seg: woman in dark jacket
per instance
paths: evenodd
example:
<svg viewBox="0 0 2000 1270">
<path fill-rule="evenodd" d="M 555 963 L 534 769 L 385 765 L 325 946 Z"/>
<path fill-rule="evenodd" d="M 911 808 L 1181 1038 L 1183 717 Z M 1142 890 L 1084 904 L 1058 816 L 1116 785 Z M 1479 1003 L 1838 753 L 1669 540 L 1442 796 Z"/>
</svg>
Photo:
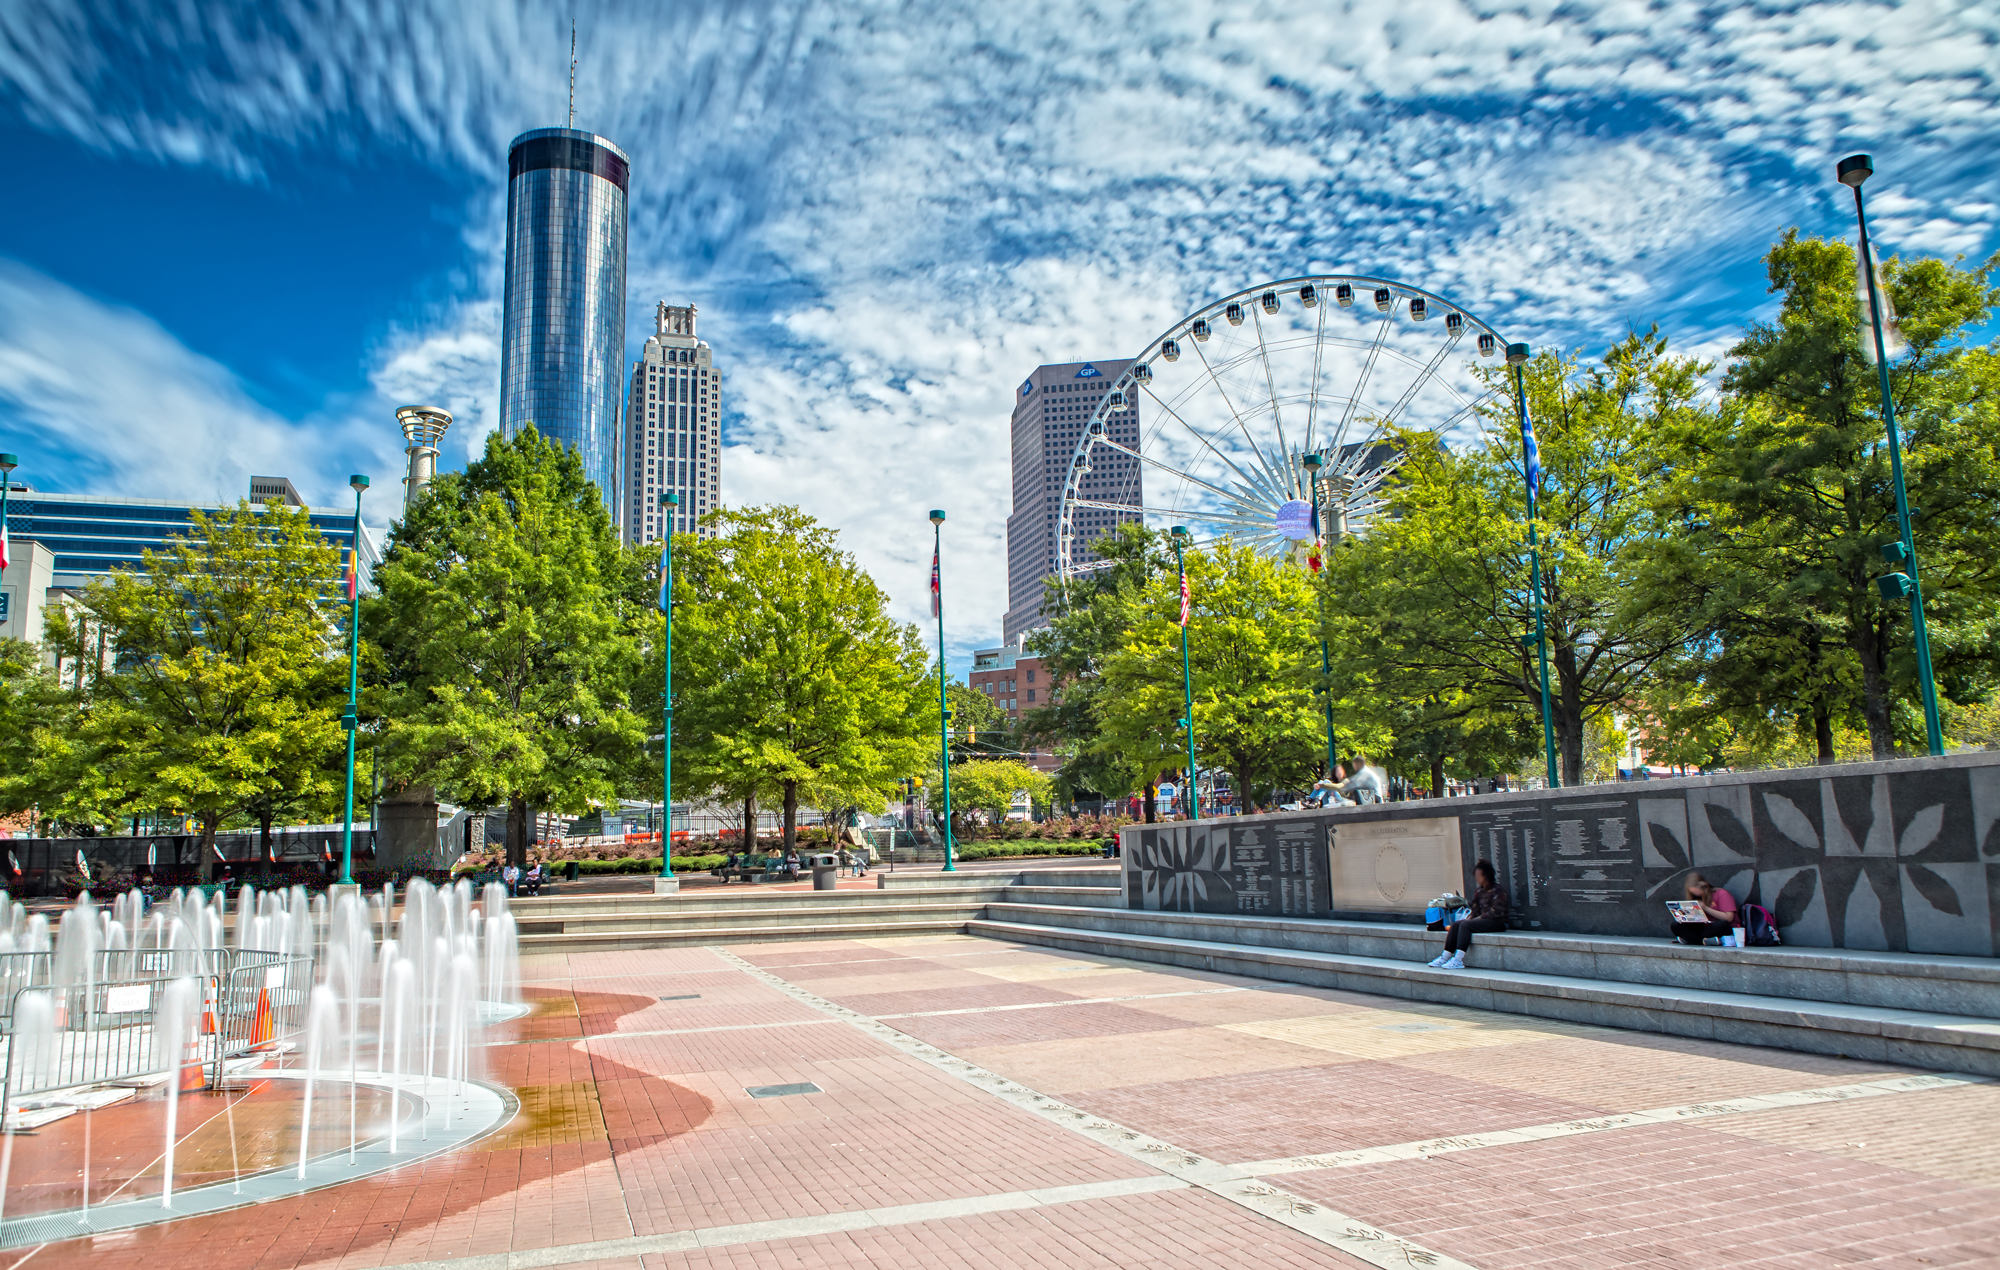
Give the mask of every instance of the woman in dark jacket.
<svg viewBox="0 0 2000 1270">
<path fill-rule="evenodd" d="M 1471 901 L 1469 917 L 1452 923 L 1447 931 L 1445 951 L 1429 963 L 1433 968 L 1464 969 L 1464 953 L 1470 948 L 1473 932 L 1494 933 L 1505 930 L 1508 898 L 1504 889 L 1497 886 L 1493 864 L 1483 859 L 1474 866 L 1476 889 Z"/>
</svg>

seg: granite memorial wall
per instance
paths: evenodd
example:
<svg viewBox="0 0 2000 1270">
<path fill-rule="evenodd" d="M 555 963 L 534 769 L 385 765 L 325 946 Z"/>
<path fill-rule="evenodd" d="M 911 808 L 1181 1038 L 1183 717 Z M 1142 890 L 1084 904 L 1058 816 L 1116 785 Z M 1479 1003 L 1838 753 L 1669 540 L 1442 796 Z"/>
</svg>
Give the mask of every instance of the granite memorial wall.
<svg viewBox="0 0 2000 1270">
<path fill-rule="evenodd" d="M 1128 827 L 1120 833 L 1128 907 L 1211 913 L 1419 920 L 1426 902 L 1445 889 L 1469 892 L 1473 861 L 1490 858 L 1509 897 L 1515 929 L 1614 935 L 1664 934 L 1666 900 L 1681 898 L 1690 871 L 1774 911 L 1787 944 L 1991 956 L 2000 946 L 2000 751 L 1946 757 L 1697 777 Z"/>
</svg>

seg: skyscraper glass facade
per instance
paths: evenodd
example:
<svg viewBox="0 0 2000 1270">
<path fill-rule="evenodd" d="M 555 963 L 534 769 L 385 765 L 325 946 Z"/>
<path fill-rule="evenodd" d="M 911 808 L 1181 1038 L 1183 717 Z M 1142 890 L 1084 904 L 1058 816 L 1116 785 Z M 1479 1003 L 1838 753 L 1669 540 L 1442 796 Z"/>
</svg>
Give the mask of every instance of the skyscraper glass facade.
<svg viewBox="0 0 2000 1270">
<path fill-rule="evenodd" d="M 624 327 L 629 160 L 623 151 L 602 137 L 575 129 L 549 128 L 522 133 L 510 146 L 500 408 L 500 428 L 506 436 L 531 423 L 575 453 L 616 514 L 621 406 L 624 398 Z"/>
</svg>

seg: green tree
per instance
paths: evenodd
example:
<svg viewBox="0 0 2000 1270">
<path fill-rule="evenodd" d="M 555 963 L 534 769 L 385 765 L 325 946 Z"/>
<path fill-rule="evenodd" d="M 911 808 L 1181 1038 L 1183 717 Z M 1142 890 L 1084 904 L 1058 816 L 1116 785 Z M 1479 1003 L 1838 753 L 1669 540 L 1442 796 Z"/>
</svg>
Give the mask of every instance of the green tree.
<svg viewBox="0 0 2000 1270">
<path fill-rule="evenodd" d="M 90 583 L 84 606 L 108 630 L 118 669 L 97 679 L 77 758 L 100 771 L 105 790 L 127 806 L 193 815 L 201 825 L 203 869 L 212 868 L 214 835 L 223 821 L 289 790 L 308 800 L 329 794 L 330 754 L 343 746 L 339 649 L 338 551 L 324 540 L 305 512 L 272 502 L 258 510 L 245 501 L 214 517 L 195 510 L 189 532 L 144 555 L 141 572 L 119 571 Z"/>
<path fill-rule="evenodd" d="M 1323 735 L 1314 592 L 1308 575 L 1296 567 L 1268 559 L 1253 548 L 1224 539 L 1185 553 L 1190 589 L 1189 657 L 1198 763 L 1228 769 L 1244 807 L 1264 801 L 1273 789 L 1306 782 L 1320 753 Z M 1140 600 L 1140 614 L 1103 666 L 1105 743 L 1121 748 L 1134 767 L 1185 767 L 1185 733 L 1173 725 L 1184 711 L 1178 572 L 1151 578 Z"/>
<path fill-rule="evenodd" d="M 1065 756 L 1055 778 L 1057 788 L 1067 799 L 1119 797 L 1142 787 L 1145 792 L 1144 816 L 1149 823 L 1156 817 L 1155 784 L 1160 771 L 1171 763 L 1163 757 L 1173 746 L 1171 720 L 1179 716 L 1178 708 L 1158 724 L 1150 758 L 1106 732 L 1106 716 L 1114 694 L 1102 675 L 1105 664 L 1123 645 L 1135 621 L 1142 615 L 1146 590 L 1152 580 L 1175 567 L 1167 539 L 1128 522 L 1095 540 L 1093 549 L 1107 565 L 1065 585 L 1051 577 L 1045 601 L 1050 621 L 1027 636 L 1026 650 L 1041 658 L 1050 681 L 1049 702 L 1024 712 L 1020 729 L 1023 747 L 1047 748 Z"/>
<path fill-rule="evenodd" d="M 951 715 L 951 734 L 954 762 L 979 756 L 1005 754 L 1015 749 L 1016 729 L 1010 724 L 1006 714 L 986 692 L 978 691 L 962 680 L 950 680 L 947 684 L 947 700 Z M 927 677 L 935 684 L 936 667 L 933 661 Z"/>
<path fill-rule="evenodd" d="M 1755 325 L 1734 349 L 1725 382 L 1732 410 L 1719 426 L 1682 432 L 1678 442 L 1692 461 L 1684 481 L 1671 485 L 1679 527 L 1650 591 L 1656 602 L 1701 612 L 1712 642 L 1694 666 L 1722 706 L 1795 716 L 1811 731 L 1821 761 L 1832 759 L 1836 728 L 1857 712 L 1878 758 L 1922 733 L 1907 602 L 1882 600 L 1874 578 L 1890 571 L 1879 550 L 1898 536 L 1877 372 L 1861 355 L 1854 251 L 1847 244 L 1788 232 L 1766 257 L 1772 291 L 1783 295 L 1776 320 Z M 1978 700 L 2000 672 L 2000 560 L 1990 548 L 2000 523 L 1992 493 L 2000 484 L 2000 349 L 1970 345 L 1968 335 L 1989 320 L 2000 293 L 1988 284 L 1995 260 L 1971 269 L 1936 259 L 1889 260 L 1883 271 L 1910 349 L 1891 370 L 1930 623 L 1933 654 L 1942 690 L 1952 701 Z"/>
<path fill-rule="evenodd" d="M 935 688 L 917 628 L 895 624 L 887 615 L 887 598 L 838 542 L 836 533 L 791 506 L 716 513 L 712 537 L 675 539 L 676 780 L 746 799 L 746 843 L 754 832 L 754 796 L 771 788 L 783 802 L 785 848 L 793 846 L 800 800 L 880 811 L 897 780 L 922 767 L 938 733 Z"/>
<path fill-rule="evenodd" d="M 438 477 L 395 530 L 375 579 L 380 592 L 363 607 L 363 628 L 376 650 L 371 662 L 384 765 L 400 783 L 427 784 L 466 805 L 508 807 L 508 858 L 523 864 L 532 807 L 579 813 L 616 797 L 619 779 L 638 767 L 650 721 L 632 708 L 633 686 L 643 674 L 619 544 L 598 488 L 587 479 L 577 457 L 529 427 L 511 437 L 490 436 L 484 454 L 463 472 Z"/>
<path fill-rule="evenodd" d="M 1028 793 L 1032 806 L 1046 807 L 1053 785 L 1050 776 L 1026 763 L 1007 759 L 977 759 L 960 764 L 955 762 L 952 771 L 953 810 L 955 823 L 974 810 L 985 812 L 991 824 L 1003 822 L 1018 793 Z M 934 766 L 927 780 L 936 780 L 936 770 Z"/>
<path fill-rule="evenodd" d="M 1677 455 L 1663 439 L 1689 415 L 1706 410 L 1698 399 L 1706 364 L 1668 354 L 1665 339 L 1653 333 L 1628 337 L 1591 368 L 1546 351 L 1523 367 L 1544 477 L 1538 513 L 1551 676 L 1551 714 L 1565 782 L 1583 776 L 1585 724 L 1637 693 L 1657 663 L 1684 645 L 1690 631 L 1686 614 L 1633 603 L 1632 582 L 1659 527 L 1649 492 L 1669 476 Z M 1373 680 L 1387 691 L 1456 691 L 1491 702 L 1522 701 L 1539 726 L 1541 693 L 1535 648 L 1522 637 L 1534 629 L 1521 451 L 1510 389 L 1490 411 L 1488 436 L 1464 452 L 1453 452 L 1425 434 L 1401 433 L 1397 442 L 1407 457 L 1389 494 L 1391 516 L 1330 563 L 1328 629 L 1355 642 Z"/>
</svg>

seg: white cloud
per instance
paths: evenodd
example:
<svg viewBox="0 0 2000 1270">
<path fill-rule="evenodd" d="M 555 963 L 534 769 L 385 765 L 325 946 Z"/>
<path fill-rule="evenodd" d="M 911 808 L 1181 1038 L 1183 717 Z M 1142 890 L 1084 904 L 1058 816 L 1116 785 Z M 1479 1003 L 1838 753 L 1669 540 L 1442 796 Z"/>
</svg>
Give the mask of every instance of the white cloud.
<svg viewBox="0 0 2000 1270">
<path fill-rule="evenodd" d="M 374 419 L 328 417 L 289 422 L 256 403 L 228 369 L 189 350 L 149 318 L 128 308 L 105 304 L 17 263 L 0 259 L 0 396 L 21 432 L 12 448 L 23 457 L 17 478 L 43 489 L 86 489 L 129 496 L 231 502 L 247 495 L 251 474 L 289 476 L 309 501 L 335 507 L 345 500 L 346 474 L 358 470 L 376 473 L 377 489 L 393 493 L 402 467 L 400 448 Z M 390 507 L 378 496 L 367 519 L 378 524 Z"/>
<path fill-rule="evenodd" d="M 1995 146 L 2000 7 L 1935 0 L 1796 5 L 1458 0 L 1070 5 L 795 6 L 690 0 L 671 12 L 634 0 L 597 7 L 582 23 L 577 119 L 634 154 L 630 302 L 642 321 L 657 298 L 694 299 L 728 377 L 733 426 L 724 487 L 730 501 L 794 501 L 837 524 L 912 620 L 924 613 L 924 510 L 949 505 L 964 646 L 994 638 L 1003 604 L 1011 389 L 1037 361 L 1127 355 L 1192 304 L 1261 279 L 1336 267 L 1392 274 L 1432 287 L 1532 342 L 1598 347 L 1654 319 L 1706 349 L 1769 302 L 1749 265 L 1784 224 L 1840 234 L 1852 226 L 1830 168 L 1841 153 L 1875 150 L 1878 232 L 1887 251 L 1990 250 L 2000 202 Z M 222 17 L 192 6 L 130 15 L 43 0 L 0 7 L 0 92 L 39 125 L 102 149 L 216 167 L 254 180 L 272 153 L 399 147 L 488 178 L 467 232 L 489 264 L 458 302 L 363 352 L 380 403 L 420 398 L 455 410 L 464 454 L 492 427 L 502 154 L 515 132 L 560 119 L 565 105 L 568 9 L 373 0 L 329 8 L 276 0 Z M 265 417 L 223 379 L 214 381 L 235 427 L 299 439 L 308 429 Z"/>
</svg>

